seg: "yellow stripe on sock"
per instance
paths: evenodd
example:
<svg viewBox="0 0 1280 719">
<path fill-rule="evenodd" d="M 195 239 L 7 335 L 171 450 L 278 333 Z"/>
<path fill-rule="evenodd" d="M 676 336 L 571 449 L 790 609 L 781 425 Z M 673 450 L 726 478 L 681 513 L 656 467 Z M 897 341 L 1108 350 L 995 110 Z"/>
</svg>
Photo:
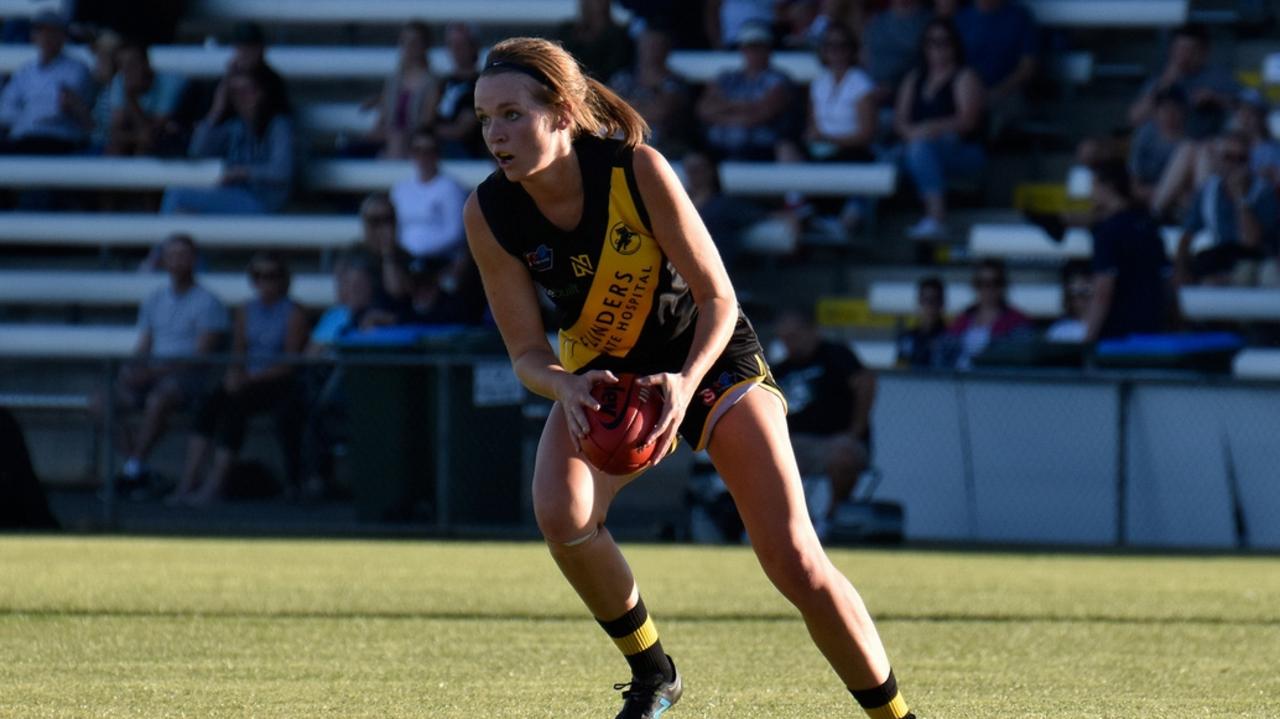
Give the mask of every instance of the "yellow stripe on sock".
<svg viewBox="0 0 1280 719">
<path fill-rule="evenodd" d="M 897 694 L 889 703 L 880 707 L 864 709 L 871 719 L 901 719 L 909 713 L 909 708 L 905 700 L 901 694 Z"/>
<path fill-rule="evenodd" d="M 625 657 L 642 652 L 655 644 L 658 640 L 658 632 L 650 616 L 642 626 L 626 637 L 617 638 L 613 640 Z"/>
</svg>

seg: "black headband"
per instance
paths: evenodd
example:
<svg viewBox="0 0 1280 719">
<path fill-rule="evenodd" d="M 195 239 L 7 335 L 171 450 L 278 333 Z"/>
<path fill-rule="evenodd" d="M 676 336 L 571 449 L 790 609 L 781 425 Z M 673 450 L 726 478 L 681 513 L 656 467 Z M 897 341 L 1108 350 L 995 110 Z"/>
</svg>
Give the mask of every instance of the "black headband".
<svg viewBox="0 0 1280 719">
<path fill-rule="evenodd" d="M 532 78 L 544 86 L 550 88 L 551 84 L 545 74 L 535 68 L 522 64 L 510 61 L 500 60 L 495 60 L 487 63 L 480 74 L 495 74 L 499 72 L 508 71 L 517 72 Z"/>
</svg>

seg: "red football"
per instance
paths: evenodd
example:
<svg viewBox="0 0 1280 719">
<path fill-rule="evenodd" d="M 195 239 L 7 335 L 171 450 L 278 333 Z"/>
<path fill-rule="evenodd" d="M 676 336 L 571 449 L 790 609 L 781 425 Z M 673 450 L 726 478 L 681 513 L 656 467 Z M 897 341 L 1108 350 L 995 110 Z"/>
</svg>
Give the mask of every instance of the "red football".
<svg viewBox="0 0 1280 719">
<path fill-rule="evenodd" d="M 650 461 L 657 445 L 640 446 L 658 420 L 664 405 L 658 389 L 636 384 L 637 375 L 620 373 L 616 384 L 598 383 L 591 392 L 601 406 L 598 411 L 587 411 L 589 427 L 588 433 L 581 441 L 582 451 L 587 460 L 599 470 L 609 475 L 622 476 L 634 473 Z"/>
</svg>

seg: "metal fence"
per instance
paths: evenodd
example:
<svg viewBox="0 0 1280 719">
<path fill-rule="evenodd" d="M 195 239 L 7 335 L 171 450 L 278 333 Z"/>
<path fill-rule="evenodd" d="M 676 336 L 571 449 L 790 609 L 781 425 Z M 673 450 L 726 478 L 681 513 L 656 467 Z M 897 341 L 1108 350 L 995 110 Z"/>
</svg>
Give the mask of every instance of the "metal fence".
<svg viewBox="0 0 1280 719">
<path fill-rule="evenodd" d="M 874 414 L 873 462 L 879 482 L 874 499 L 898 503 L 905 509 L 905 538 L 916 541 L 1221 549 L 1280 549 L 1280 383 L 1244 381 L 1210 375 L 1086 370 L 989 370 L 966 373 L 882 372 Z M 198 529 L 206 516 L 220 517 L 222 530 L 373 531 L 393 526 L 442 535 L 472 531 L 534 536 L 528 486 L 534 449 L 549 403 L 523 391 L 502 354 L 378 350 L 322 359 L 293 358 L 298 377 L 338 378 L 347 407 L 345 434 L 333 445 L 334 479 L 343 499 L 316 507 L 285 502 L 229 503 L 213 514 L 164 510 L 156 496 L 143 503 L 130 502 L 116 490 L 119 458 L 110 440 L 115 416 L 137 421 L 126 412 L 90 413 L 88 397 L 99 394 L 111 411 L 111 385 L 125 361 L 5 360 L 0 375 L 0 403 L 19 410 L 39 472 L 51 490 L 98 485 L 79 510 L 94 529 Z M 692 458 L 677 456 L 620 495 L 610 523 L 630 524 L 632 536 L 686 536 Z M 152 462 L 171 485 L 181 468 L 190 416 L 177 422 Z M 270 422 L 256 421 L 245 453 L 272 466 L 282 481 L 280 453 Z M 232 358 L 208 359 L 213 377 Z"/>
</svg>

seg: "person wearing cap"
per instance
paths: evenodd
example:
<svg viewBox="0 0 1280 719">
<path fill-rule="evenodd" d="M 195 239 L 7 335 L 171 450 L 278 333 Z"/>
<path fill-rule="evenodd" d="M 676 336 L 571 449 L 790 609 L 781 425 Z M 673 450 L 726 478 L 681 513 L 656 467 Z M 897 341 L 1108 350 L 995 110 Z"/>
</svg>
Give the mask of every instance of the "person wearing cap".
<svg viewBox="0 0 1280 719">
<path fill-rule="evenodd" d="M 94 85 L 89 67 L 64 53 L 67 21 L 60 14 L 42 11 L 32 20 L 32 40 L 37 49 L 37 57 L 18 68 L 0 95 L 0 125 L 8 132 L 0 151 L 12 154 L 69 154 L 81 148 L 86 142 L 88 130 L 92 126 L 91 109 L 94 98 Z"/>
<path fill-rule="evenodd" d="M 794 98 L 792 83 L 786 75 L 770 66 L 772 34 L 767 25 L 750 23 L 743 26 L 736 37 L 744 62 L 741 69 L 723 72 L 707 86 L 697 106 L 697 116 L 706 126 L 706 139 L 710 149 L 721 160 L 774 161 L 779 144 L 786 138 L 789 121 L 794 119 L 788 111 Z"/>
</svg>

